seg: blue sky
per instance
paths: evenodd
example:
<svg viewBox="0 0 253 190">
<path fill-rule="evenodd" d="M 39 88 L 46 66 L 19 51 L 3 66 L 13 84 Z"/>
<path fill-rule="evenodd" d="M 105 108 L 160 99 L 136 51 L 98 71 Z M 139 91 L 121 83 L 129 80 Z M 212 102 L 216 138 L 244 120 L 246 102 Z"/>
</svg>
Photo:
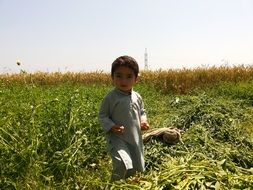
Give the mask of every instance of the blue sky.
<svg viewBox="0 0 253 190">
<path fill-rule="evenodd" d="M 42 0 L 38 1 L 32 0 L 0 0 L 0 73 L 17 72 L 21 69 L 31 72 L 42 71 L 50 72 L 59 71 L 87 72 L 100 70 L 109 71 L 112 61 L 117 57 L 123 55 L 133 56 L 139 63 L 141 69 L 144 69 L 144 52 L 147 47 L 148 54 L 149 68 L 153 70 L 189 67 L 209 66 L 227 64 L 233 65 L 242 64 L 253 64 L 253 0 L 71 0 Z M 16 64 L 18 59 L 22 63 L 19 68 Z"/>
</svg>

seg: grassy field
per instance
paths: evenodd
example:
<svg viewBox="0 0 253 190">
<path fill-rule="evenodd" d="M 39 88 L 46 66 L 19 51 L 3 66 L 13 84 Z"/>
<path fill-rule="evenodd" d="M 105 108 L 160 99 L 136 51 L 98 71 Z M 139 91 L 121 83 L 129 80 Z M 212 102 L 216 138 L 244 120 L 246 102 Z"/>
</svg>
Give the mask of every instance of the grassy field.
<svg viewBox="0 0 253 190">
<path fill-rule="evenodd" d="M 145 151 L 146 171 L 124 181 L 119 181 L 112 184 L 109 183 L 111 172 L 111 161 L 106 152 L 106 146 L 103 132 L 97 118 L 99 106 L 103 97 L 111 88 L 110 75 L 102 72 L 88 73 L 56 73 L 52 74 L 42 73 L 31 74 L 25 73 L 14 75 L 0 75 L 0 189 L 151 189 L 228 189 L 253 189 L 253 67 L 242 67 L 228 68 L 222 67 L 220 68 L 199 69 L 193 70 L 143 72 L 135 88 L 143 97 L 150 123 L 152 128 L 167 127 L 176 127 L 184 130 L 181 142 L 171 145 L 164 143 L 158 139 L 152 139 L 145 143 Z"/>
</svg>

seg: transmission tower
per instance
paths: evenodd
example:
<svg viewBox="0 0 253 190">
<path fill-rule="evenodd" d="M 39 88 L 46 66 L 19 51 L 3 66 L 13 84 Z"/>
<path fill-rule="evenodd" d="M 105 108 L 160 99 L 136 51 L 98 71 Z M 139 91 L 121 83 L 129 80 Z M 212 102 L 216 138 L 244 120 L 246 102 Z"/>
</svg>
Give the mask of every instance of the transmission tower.
<svg viewBox="0 0 253 190">
<path fill-rule="evenodd" d="M 147 48 L 145 48 L 144 59 L 145 66 L 144 69 L 147 70 L 148 70 L 148 59 Z"/>
</svg>

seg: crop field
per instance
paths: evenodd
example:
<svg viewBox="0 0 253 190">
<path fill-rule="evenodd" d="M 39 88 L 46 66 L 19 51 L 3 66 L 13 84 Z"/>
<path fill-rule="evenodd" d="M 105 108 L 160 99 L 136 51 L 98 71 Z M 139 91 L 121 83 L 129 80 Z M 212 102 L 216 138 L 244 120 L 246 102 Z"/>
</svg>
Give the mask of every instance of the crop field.
<svg viewBox="0 0 253 190">
<path fill-rule="evenodd" d="M 0 189 L 114 189 L 159 190 L 176 189 L 180 190 L 197 189 L 229 190 L 234 189 L 253 189 L 253 67 L 238 66 L 240 67 L 201 68 L 190 70 L 146 71 L 141 73 L 139 80 L 134 88 L 142 95 L 151 128 L 170 127 L 175 127 L 184 131 L 180 142 L 173 144 L 167 144 L 157 137 L 145 142 L 145 156 L 146 168 L 145 172 L 121 181 L 110 183 L 111 167 L 111 161 L 106 151 L 106 143 L 102 128 L 98 121 L 98 111 L 103 97 L 112 87 L 110 79 L 110 74 L 102 72 L 86 73 L 25 73 L 0 75 Z"/>
</svg>

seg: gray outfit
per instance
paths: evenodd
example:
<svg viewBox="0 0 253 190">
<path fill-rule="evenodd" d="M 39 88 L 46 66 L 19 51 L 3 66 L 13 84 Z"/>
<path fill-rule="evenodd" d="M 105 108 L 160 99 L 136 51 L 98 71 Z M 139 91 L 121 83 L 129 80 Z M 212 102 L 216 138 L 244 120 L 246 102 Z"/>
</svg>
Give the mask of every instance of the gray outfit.
<svg viewBox="0 0 253 190">
<path fill-rule="evenodd" d="M 129 93 L 124 93 L 116 88 L 105 96 L 100 108 L 99 117 L 100 122 L 105 132 L 108 146 L 108 150 L 112 158 L 113 170 L 112 177 L 112 181 L 120 179 L 124 179 L 132 175 L 136 172 L 140 172 L 144 171 L 144 160 L 143 143 L 141 133 L 140 123 L 147 120 L 142 99 L 140 95 L 136 92 L 132 91 Z M 110 129 L 115 125 L 120 125 L 125 126 L 123 134 L 120 135 L 110 132 Z"/>
</svg>

